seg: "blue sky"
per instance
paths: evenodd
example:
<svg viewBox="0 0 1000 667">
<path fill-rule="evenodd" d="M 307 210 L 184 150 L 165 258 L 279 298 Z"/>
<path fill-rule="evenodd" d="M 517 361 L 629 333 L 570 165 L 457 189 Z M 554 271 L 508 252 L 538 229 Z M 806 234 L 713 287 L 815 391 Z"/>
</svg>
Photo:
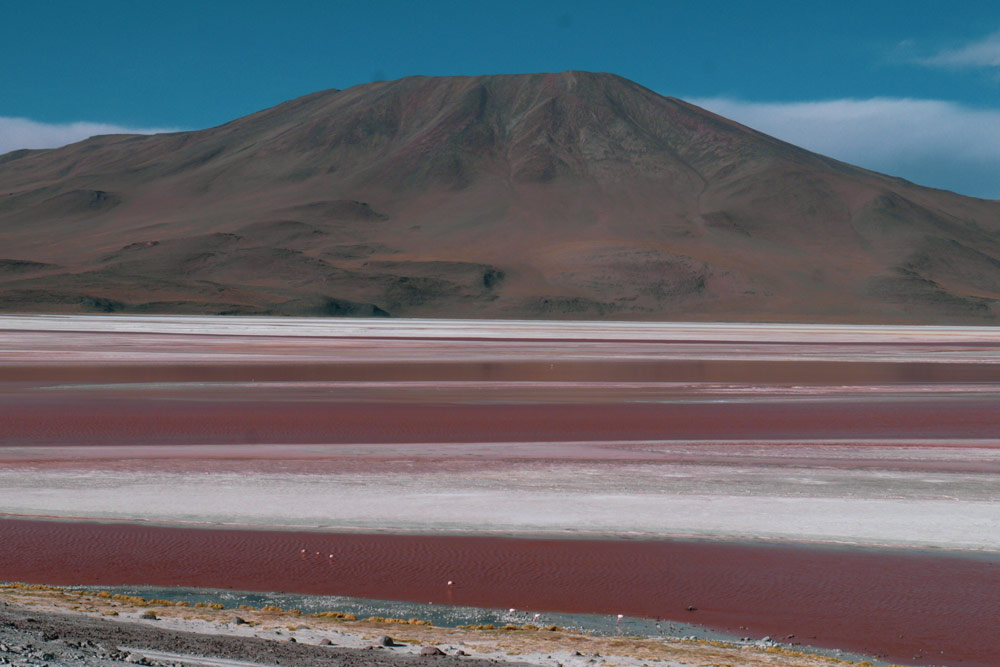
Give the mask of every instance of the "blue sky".
<svg viewBox="0 0 1000 667">
<path fill-rule="evenodd" d="M 662 94 L 683 97 L 789 141 L 860 165 L 965 194 L 1000 198 L 1000 7 L 990 2 L 961 1 L 807 2 L 448 2 L 281 2 L 25 1 L 11 0 L 0 5 L 0 152 L 22 147 L 52 146 L 108 131 L 206 128 L 306 93 L 415 74 L 439 75 L 579 70 L 617 72 Z"/>
</svg>

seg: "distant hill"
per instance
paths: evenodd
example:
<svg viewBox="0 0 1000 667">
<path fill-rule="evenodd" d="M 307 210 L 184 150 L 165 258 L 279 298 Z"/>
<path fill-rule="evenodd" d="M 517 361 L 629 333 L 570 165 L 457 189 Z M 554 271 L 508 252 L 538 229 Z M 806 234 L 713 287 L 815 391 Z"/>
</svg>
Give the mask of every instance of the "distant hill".
<svg viewBox="0 0 1000 667">
<path fill-rule="evenodd" d="M 611 74 L 568 73 L 403 79 L 311 94 L 212 129 L 150 136 L 104 135 L 58 149 L 19 151 L 0 156 L 0 309 L 8 311 L 80 311 L 594 319 L 992 323 L 1000 316 L 1000 203 L 930 189 L 819 156 Z"/>
</svg>

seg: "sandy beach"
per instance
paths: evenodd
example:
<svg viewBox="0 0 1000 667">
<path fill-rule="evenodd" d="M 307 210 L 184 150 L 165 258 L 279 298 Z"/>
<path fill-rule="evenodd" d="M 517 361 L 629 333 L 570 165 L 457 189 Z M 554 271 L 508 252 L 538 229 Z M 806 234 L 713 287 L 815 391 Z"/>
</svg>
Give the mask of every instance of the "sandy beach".
<svg viewBox="0 0 1000 667">
<path fill-rule="evenodd" d="M 251 318 L 7 316 L 0 318 L 0 513 L 0 580 L 56 584 L 147 584 L 290 591 L 490 607 L 632 615 L 689 622 L 757 637 L 793 635 L 803 644 L 850 650 L 904 664 L 991 666 L 1000 649 L 991 627 L 1000 580 L 1000 332 L 987 328 L 432 321 L 331 321 Z"/>
</svg>

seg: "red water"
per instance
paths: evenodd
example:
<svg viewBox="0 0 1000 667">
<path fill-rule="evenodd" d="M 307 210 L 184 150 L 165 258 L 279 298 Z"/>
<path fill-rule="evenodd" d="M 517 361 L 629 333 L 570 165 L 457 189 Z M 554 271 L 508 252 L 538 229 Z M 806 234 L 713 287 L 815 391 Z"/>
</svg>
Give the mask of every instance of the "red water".
<svg viewBox="0 0 1000 667">
<path fill-rule="evenodd" d="M 995 438 L 1000 431 L 1000 413 L 994 400 L 923 398 L 895 401 L 857 399 L 822 402 L 803 401 L 683 403 L 513 404 L 417 404 L 304 401 L 198 400 L 198 389 L 191 388 L 184 399 L 161 400 L 119 398 L 111 400 L 77 397 L 3 397 L 3 438 L 6 445 L 56 444 L 123 445 L 179 444 L 477 442 L 571 441 L 576 440 L 723 439 L 756 440 L 798 438 L 853 439 L 946 438 L 976 439 Z"/>
<path fill-rule="evenodd" d="M 377 455 L 431 467 L 497 465 L 495 449 L 485 463 L 476 461 L 474 449 L 499 442 L 690 440 L 701 441 L 890 440 L 902 446 L 935 440 L 938 447 L 997 441 L 1000 423 L 995 394 L 1000 385 L 996 343 L 819 344 L 806 335 L 799 343 L 673 341 L 467 341 L 312 337 L 128 334 L 31 331 L 7 335 L 0 356 L 0 445 L 37 447 L 39 465 L 84 465 L 40 445 L 94 445 L 117 450 L 103 453 L 125 472 L 169 451 L 160 445 L 226 445 L 227 453 L 195 454 L 154 464 L 196 472 L 226 468 L 260 472 L 280 462 L 283 469 L 378 469 Z M 786 547 L 704 542 L 541 540 L 206 530 L 48 521 L 0 520 L 0 579 L 69 584 L 142 584 L 292 591 L 498 607 L 663 617 L 729 629 L 738 635 L 765 636 L 888 656 L 894 662 L 992 667 L 1000 664 L 1000 635 L 997 631 L 1000 556 L 977 558 L 877 550 Z M 860 444 L 858 459 L 808 459 L 807 464 L 996 472 L 983 458 L 871 461 Z M 685 456 L 581 446 L 538 445 L 516 457 L 628 461 Z M 290 444 L 413 443 L 429 451 L 417 459 L 404 452 L 338 456 L 325 449 L 317 463 Z M 718 401 L 703 389 L 712 383 L 745 385 L 758 392 Z M 522 383 L 503 394 L 479 388 L 454 390 L 455 383 Z M 453 386 L 447 394 L 402 387 L 398 383 L 427 382 Z M 458 463 L 452 451 L 431 452 L 444 443 L 475 443 Z M 649 383 L 642 401 L 611 383 Z M 365 383 L 364 394 L 319 385 L 333 382 Z M 238 445 L 275 444 L 251 461 Z M 576 391 L 574 401 L 565 400 L 571 383 L 609 383 Z M 763 465 L 796 465 L 792 457 L 775 462 L 759 451 Z M 656 388 L 656 383 L 698 385 L 691 390 Z M 8 451 L 12 466 L 26 462 L 24 452 Z M 790 387 L 806 387 L 797 398 L 784 396 Z M 892 387 L 906 388 L 908 396 L 893 395 Z M 819 354 L 851 361 L 809 358 Z"/>
<path fill-rule="evenodd" d="M 514 358 L 454 361 L 404 359 L 400 361 L 360 362 L 352 360 L 353 351 L 345 351 L 334 361 L 324 359 L 295 363 L 258 360 L 249 355 L 234 355 L 236 362 L 223 363 L 213 360 L 197 363 L 186 360 L 169 363 L 111 362 L 100 364 L 77 360 L 54 363 L 45 361 L 2 361 L 3 381 L 32 383 L 209 382 L 427 381 L 634 382 L 672 382 L 837 385 L 842 384 L 1000 382 L 1000 364 L 959 362 L 935 363 L 916 361 L 836 361 L 801 359 L 787 360 L 706 359 L 576 360 L 562 359 L 559 345 L 550 345 L 550 356 L 537 361 L 522 361 Z M 633 343 L 605 344 L 610 354 L 630 349 L 639 355 L 643 348 Z M 435 349 L 433 342 L 424 342 L 423 354 L 431 357 L 448 351 Z M 507 351 L 507 357 L 515 357 L 519 350 Z M 573 343 L 574 352 L 581 344 Z"/>
<path fill-rule="evenodd" d="M 755 545 L 715 542 L 546 540 L 469 537 L 363 535 L 169 528 L 139 525 L 0 520 L 0 579 L 59 584 L 192 586 L 321 594 L 533 610 L 633 615 L 702 624 L 742 635 L 761 636 L 856 651 L 904 663 L 996 667 L 1000 653 L 997 593 L 1000 589 L 1000 559 L 882 550 Z"/>
</svg>

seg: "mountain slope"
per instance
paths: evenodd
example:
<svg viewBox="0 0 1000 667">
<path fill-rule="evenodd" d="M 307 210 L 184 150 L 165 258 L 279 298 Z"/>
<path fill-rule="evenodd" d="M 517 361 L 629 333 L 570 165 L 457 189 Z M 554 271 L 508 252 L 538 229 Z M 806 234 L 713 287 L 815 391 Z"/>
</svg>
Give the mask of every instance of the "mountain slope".
<svg viewBox="0 0 1000 667">
<path fill-rule="evenodd" d="M 992 322 L 1000 315 L 1000 204 L 921 187 L 804 151 L 674 98 L 666 98 L 615 75 L 566 72 L 550 74 L 405 79 L 315 93 L 208 130 L 149 136 L 102 136 L 58 149 L 0 155 L 0 308 L 7 310 L 64 310 L 410 316 L 847 321 Z"/>
</svg>

